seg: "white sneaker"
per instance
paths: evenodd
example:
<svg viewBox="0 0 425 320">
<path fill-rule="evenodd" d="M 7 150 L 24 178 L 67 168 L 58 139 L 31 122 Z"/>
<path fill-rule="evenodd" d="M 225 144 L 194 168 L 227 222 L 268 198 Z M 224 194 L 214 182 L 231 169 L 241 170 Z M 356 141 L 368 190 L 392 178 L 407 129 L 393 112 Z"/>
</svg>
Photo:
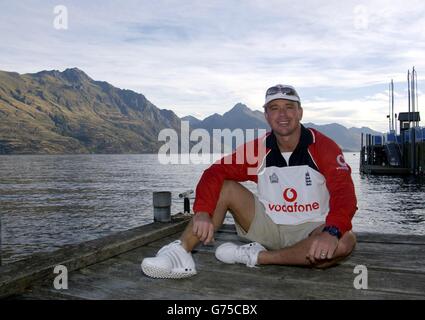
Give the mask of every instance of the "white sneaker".
<svg viewBox="0 0 425 320">
<path fill-rule="evenodd" d="M 179 239 L 160 249 L 155 257 L 143 259 L 141 266 L 143 272 L 148 276 L 154 278 L 171 278 L 176 279 L 189 277 L 196 274 L 195 264 L 191 254 L 186 251 L 182 246 Z"/>
<path fill-rule="evenodd" d="M 216 250 L 215 255 L 217 259 L 225 263 L 231 264 L 238 263 L 247 264 L 245 265 L 249 267 L 253 267 L 257 264 L 257 260 L 259 252 L 266 250 L 262 245 L 256 242 L 251 243 L 244 245 L 239 246 L 233 243 L 228 242 L 219 246 Z"/>
</svg>

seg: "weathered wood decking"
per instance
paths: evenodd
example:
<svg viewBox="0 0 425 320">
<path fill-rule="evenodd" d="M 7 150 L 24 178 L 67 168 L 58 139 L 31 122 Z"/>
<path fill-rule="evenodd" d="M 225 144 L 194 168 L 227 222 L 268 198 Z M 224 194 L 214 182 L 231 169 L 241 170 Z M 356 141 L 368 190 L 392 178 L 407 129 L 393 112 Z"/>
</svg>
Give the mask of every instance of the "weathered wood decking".
<svg viewBox="0 0 425 320">
<path fill-rule="evenodd" d="M 140 269 L 140 263 L 144 257 L 153 256 L 160 247 L 177 238 L 188 219 L 180 218 L 169 224 L 156 223 L 121 233 L 110 237 L 63 249 L 58 253 L 37 255 L 30 260 L 0 267 L 0 296 L 8 296 L 17 299 L 189 299 L 193 300 L 220 299 L 425 299 L 425 236 L 409 236 L 358 233 L 358 244 L 351 257 L 335 267 L 324 270 L 297 267 L 275 266 L 263 266 L 256 268 L 248 268 L 242 265 L 225 265 L 214 258 L 214 248 L 226 241 L 238 241 L 233 225 L 225 225 L 216 235 L 216 243 L 212 246 L 199 246 L 193 255 L 197 266 L 198 274 L 192 278 L 180 280 L 151 279 L 143 275 Z M 53 286 L 53 267 L 58 264 L 63 264 L 70 270 L 67 290 L 56 290 Z M 365 265 L 368 271 L 368 290 L 356 290 L 353 285 L 354 278 L 359 275 L 353 273 L 355 265 Z"/>
</svg>

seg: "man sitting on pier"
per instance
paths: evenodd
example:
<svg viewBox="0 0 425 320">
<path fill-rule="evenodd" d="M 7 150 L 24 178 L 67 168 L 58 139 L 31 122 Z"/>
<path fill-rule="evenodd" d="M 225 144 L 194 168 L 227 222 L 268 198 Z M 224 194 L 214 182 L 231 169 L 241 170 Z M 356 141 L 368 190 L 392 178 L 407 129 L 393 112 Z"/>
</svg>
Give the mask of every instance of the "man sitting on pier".
<svg viewBox="0 0 425 320">
<path fill-rule="evenodd" d="M 228 210 L 233 215 L 238 235 L 255 242 L 239 246 L 232 243 L 225 243 L 216 248 L 216 258 L 225 263 L 241 263 L 251 267 L 268 264 L 310 266 L 322 268 L 331 266 L 349 255 L 355 246 L 356 240 L 355 236 L 351 231 L 351 221 L 357 208 L 354 186 L 351 177 L 351 169 L 345 162 L 342 152 L 335 142 L 316 130 L 306 128 L 300 123 L 303 113 L 299 96 L 293 86 L 277 85 L 267 89 L 264 107 L 265 117 L 272 130 L 264 137 L 259 138 L 240 147 L 231 155 L 214 164 L 204 172 L 197 186 L 194 207 L 195 215 L 179 239 L 160 249 L 155 257 L 143 259 L 142 270 L 146 275 L 157 278 L 184 278 L 196 274 L 195 264 L 190 252 L 200 242 L 207 244 L 213 241 L 215 232 L 222 224 Z M 239 183 L 248 180 L 256 182 L 258 187 L 258 197 Z M 253 165 L 244 156 L 241 164 L 237 157 L 254 151 L 258 161 Z"/>
</svg>

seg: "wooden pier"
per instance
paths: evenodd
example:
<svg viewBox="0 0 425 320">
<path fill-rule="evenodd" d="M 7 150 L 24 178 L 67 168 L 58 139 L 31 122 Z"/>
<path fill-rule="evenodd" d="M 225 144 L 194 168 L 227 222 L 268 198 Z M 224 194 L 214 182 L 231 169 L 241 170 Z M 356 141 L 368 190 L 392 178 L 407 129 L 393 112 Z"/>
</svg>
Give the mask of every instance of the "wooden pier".
<svg viewBox="0 0 425 320">
<path fill-rule="evenodd" d="M 412 174 L 409 168 L 402 168 L 386 166 L 375 165 L 361 164 L 360 169 L 361 173 L 377 175 L 403 175 L 403 176 Z"/>
<path fill-rule="evenodd" d="M 425 236 L 417 236 L 362 233 L 358 234 L 358 244 L 352 255 L 337 266 L 324 270 L 298 267 L 278 266 L 263 266 L 255 268 L 248 268 L 243 265 L 226 265 L 215 259 L 214 252 L 215 248 L 222 243 L 228 241 L 240 242 L 237 236 L 233 225 L 225 225 L 216 234 L 216 242 L 210 246 L 201 245 L 192 253 L 199 273 L 195 276 L 187 279 L 174 280 L 152 279 L 141 273 L 140 264 L 144 257 L 154 256 L 160 247 L 176 239 L 189 220 L 190 216 L 176 215 L 170 223 L 161 223 L 157 222 L 92 241 L 65 247 L 55 252 L 36 254 L 23 261 L 0 266 L 0 297 L 10 299 L 137 299 L 208 300 L 247 299 L 251 300 L 290 299 L 425 299 Z M 56 276 L 53 271 L 56 265 L 65 265 L 68 270 L 68 289 L 55 290 L 53 283 Z M 353 272 L 358 264 L 367 267 L 367 289 L 355 289 L 353 280 L 360 275 Z"/>
</svg>

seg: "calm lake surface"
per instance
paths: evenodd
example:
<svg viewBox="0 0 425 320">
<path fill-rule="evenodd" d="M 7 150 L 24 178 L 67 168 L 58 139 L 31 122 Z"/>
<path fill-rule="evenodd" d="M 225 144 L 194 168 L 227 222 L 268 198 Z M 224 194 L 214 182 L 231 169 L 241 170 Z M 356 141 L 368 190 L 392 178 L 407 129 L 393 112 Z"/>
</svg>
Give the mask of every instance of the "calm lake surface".
<svg viewBox="0 0 425 320">
<path fill-rule="evenodd" d="M 149 223 L 153 220 L 152 191 L 172 191 L 172 213 L 183 211 L 183 200 L 178 197 L 179 193 L 188 189 L 194 189 L 207 164 L 161 165 L 155 155 L 52 155 L 44 156 L 22 155 L 0 156 L 0 207 L 2 235 L 2 254 L 4 263 L 18 260 L 33 252 L 54 250 L 65 244 L 81 242 Z M 360 231 L 425 235 L 425 181 L 412 178 L 359 175 L 359 153 L 345 153 L 346 160 L 352 168 L 359 209 L 353 221 L 354 231 Z M 252 191 L 256 191 L 256 184 L 249 183 L 245 185 Z"/>
</svg>

